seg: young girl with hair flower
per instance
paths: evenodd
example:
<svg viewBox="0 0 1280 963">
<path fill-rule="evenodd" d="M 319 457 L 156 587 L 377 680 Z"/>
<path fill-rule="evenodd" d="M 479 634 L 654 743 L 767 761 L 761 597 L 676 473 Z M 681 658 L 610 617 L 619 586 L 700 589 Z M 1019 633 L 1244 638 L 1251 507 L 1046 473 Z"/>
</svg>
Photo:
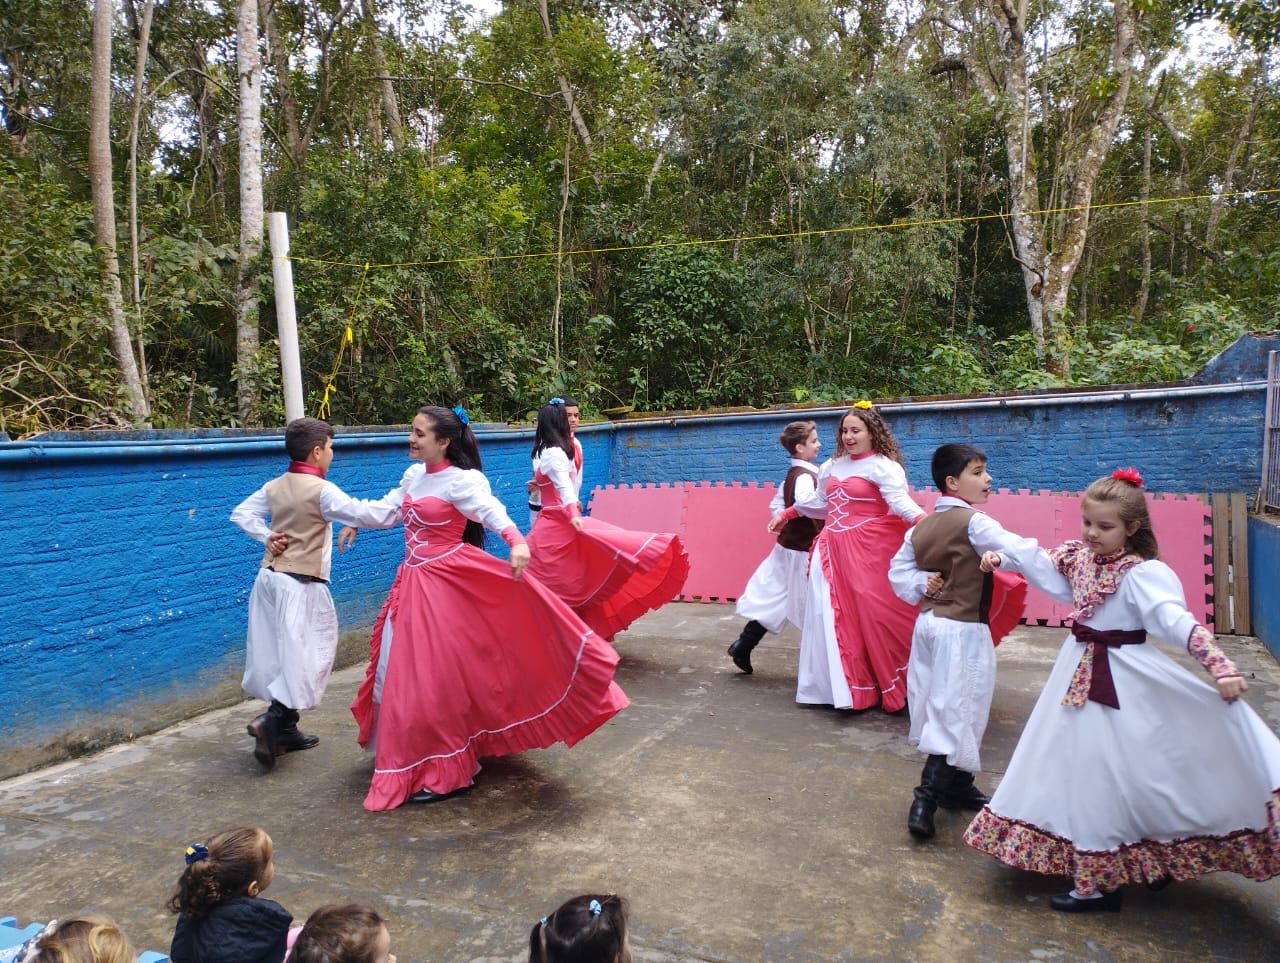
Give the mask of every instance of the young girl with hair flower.
<svg viewBox="0 0 1280 963">
<path fill-rule="evenodd" d="M 965 833 L 965 842 L 1016 868 L 1074 878 L 1073 890 L 1050 898 L 1050 907 L 1064 912 L 1119 911 L 1124 884 L 1145 883 L 1154 888 L 1226 870 L 1260 881 L 1280 875 L 1280 741 L 1239 696 L 1247 690 L 1245 679 L 1216 643 L 1214 635 L 1187 610 L 1181 585 L 1172 570 L 1160 560 L 1139 473 L 1127 468 L 1093 482 L 1083 494 L 1082 538 L 1045 551 L 985 553 L 984 568 L 1002 566 L 1022 572 L 1033 586 L 1074 606 L 1072 628 L 1021 736 L 1001 784 Z M 1188 649 L 1215 681 L 1211 687 L 1146 642 L 1148 635 Z"/>
</svg>

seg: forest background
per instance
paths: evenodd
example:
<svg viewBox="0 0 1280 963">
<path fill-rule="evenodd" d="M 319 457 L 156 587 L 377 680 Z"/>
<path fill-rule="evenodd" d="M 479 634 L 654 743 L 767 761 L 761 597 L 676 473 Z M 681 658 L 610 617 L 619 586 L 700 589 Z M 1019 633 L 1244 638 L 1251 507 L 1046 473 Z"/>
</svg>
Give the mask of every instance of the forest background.
<svg viewBox="0 0 1280 963">
<path fill-rule="evenodd" d="M 687 409 L 1181 379 L 1246 330 L 1273 328 L 1280 310 L 1280 12 L 1261 0 L 576 0 L 521 0 L 483 9 L 444 0 L 0 0 L 0 246 L 0 428 L 16 438 L 51 428 L 275 426 L 283 420 L 270 258 L 263 245 L 263 210 L 288 212 L 307 410 L 346 425 L 403 424 L 421 403 L 466 404 L 477 419 L 519 420 L 554 394 L 574 394 L 586 408 Z"/>
</svg>

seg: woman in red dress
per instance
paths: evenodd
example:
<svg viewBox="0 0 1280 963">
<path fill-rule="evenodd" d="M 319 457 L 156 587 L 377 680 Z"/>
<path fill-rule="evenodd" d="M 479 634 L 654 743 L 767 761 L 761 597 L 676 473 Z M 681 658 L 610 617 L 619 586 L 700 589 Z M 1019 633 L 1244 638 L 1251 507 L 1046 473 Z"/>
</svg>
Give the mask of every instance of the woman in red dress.
<svg viewBox="0 0 1280 963">
<path fill-rule="evenodd" d="M 609 640 L 640 616 L 671 601 L 680 591 L 690 570 L 686 551 L 678 535 L 632 531 L 581 514 L 578 503 L 579 466 L 575 465 L 575 448 L 563 401 L 557 398 L 539 411 L 532 454 L 534 478 L 542 505 L 528 539 L 532 557 L 528 571 L 574 609 L 603 638 Z"/>
<path fill-rule="evenodd" d="M 900 450 L 886 423 L 868 402 L 859 402 L 841 418 L 836 455 L 820 469 L 816 490 L 798 498 L 793 506 L 774 516 L 770 531 L 801 514 L 826 521 L 813 545 L 809 573 L 809 594 L 802 633 L 796 702 L 862 710 L 879 705 L 890 714 L 906 707 L 906 672 L 917 608 L 898 599 L 888 579 L 889 562 L 902 543 L 906 530 L 924 515 L 924 510 L 910 497 Z"/>
<path fill-rule="evenodd" d="M 364 807 L 379 812 L 410 802 L 434 802 L 470 787 L 482 756 L 506 755 L 561 742 L 573 746 L 628 704 L 628 699 L 612 680 L 618 656 L 551 591 L 523 573 L 531 553 L 483 474 L 477 446 L 462 409 L 425 407 L 415 416 L 409 437 L 409 454 L 416 462 L 383 500 L 398 506 L 405 529 L 406 554 L 372 632 L 370 666 L 351 709 L 359 725 L 359 744 L 375 753 L 374 773 Z M 500 534 L 511 548 L 508 564 L 481 550 L 484 526 Z"/>
</svg>

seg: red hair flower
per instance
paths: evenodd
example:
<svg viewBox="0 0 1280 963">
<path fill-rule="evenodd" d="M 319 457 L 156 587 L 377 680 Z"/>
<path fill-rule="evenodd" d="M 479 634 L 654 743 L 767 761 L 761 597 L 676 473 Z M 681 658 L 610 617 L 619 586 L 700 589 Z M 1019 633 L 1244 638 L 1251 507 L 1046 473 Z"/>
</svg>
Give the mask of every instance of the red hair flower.
<svg viewBox="0 0 1280 963">
<path fill-rule="evenodd" d="M 1128 482 L 1141 489 L 1143 485 L 1143 478 L 1137 469 L 1131 467 L 1129 468 L 1118 469 L 1111 474 L 1111 478 Z"/>
</svg>

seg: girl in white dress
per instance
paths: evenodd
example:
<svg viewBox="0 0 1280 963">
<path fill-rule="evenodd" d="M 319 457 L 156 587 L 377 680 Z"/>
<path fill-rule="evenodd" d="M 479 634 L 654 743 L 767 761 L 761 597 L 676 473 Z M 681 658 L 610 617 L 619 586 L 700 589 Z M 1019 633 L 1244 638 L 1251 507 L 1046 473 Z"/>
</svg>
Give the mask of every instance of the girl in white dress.
<svg viewBox="0 0 1280 963">
<path fill-rule="evenodd" d="M 1239 696 L 1247 689 L 1245 679 L 1217 645 L 1214 635 L 1187 610 L 1179 580 L 1158 555 L 1139 473 L 1127 468 L 1088 486 L 1082 504 L 1082 537 L 1051 551 L 985 553 L 984 566 L 1002 565 L 1022 572 L 1034 586 L 1057 598 L 1072 598 L 1074 623 L 1016 748 L 1002 783 L 965 833 L 965 842 L 1012 866 L 1046 874 L 1072 876 L 1074 889 L 1050 899 L 1051 908 L 1067 912 L 1120 911 L 1122 884 L 1144 882 L 1155 888 L 1225 870 L 1261 881 L 1280 874 L 1280 741 Z M 1212 676 L 1213 687 L 1192 675 L 1146 641 L 1147 634 L 1188 649 Z"/>
</svg>

